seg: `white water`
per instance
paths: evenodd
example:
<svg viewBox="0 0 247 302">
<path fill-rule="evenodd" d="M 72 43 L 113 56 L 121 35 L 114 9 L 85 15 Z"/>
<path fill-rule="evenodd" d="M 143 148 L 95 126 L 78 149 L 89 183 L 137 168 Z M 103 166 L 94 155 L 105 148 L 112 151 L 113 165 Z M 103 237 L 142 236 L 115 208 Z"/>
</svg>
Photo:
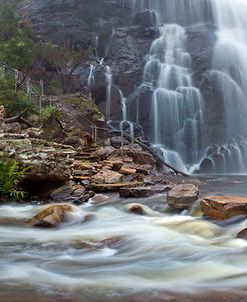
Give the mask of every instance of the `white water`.
<svg viewBox="0 0 247 302">
<path fill-rule="evenodd" d="M 224 167 L 217 168 L 229 173 L 247 173 L 247 163 L 246 159 L 247 149 L 247 125 L 246 121 L 247 111 L 247 101 L 246 97 L 247 93 L 247 20 L 247 1 L 243 0 L 212 0 L 212 4 L 215 22 L 218 26 L 217 41 L 214 54 L 213 63 L 213 67 L 217 71 L 211 71 L 211 75 L 216 81 L 217 86 L 222 91 L 225 111 L 225 137 L 222 137 L 222 143 L 216 154 L 222 157 Z M 223 165 L 219 161 L 215 161 L 215 165 Z M 226 140 L 233 140 L 230 143 L 224 142 Z"/>
<path fill-rule="evenodd" d="M 110 120 L 111 110 L 111 105 L 112 87 L 112 75 L 111 68 L 107 65 L 105 66 L 106 70 L 105 74 L 106 82 L 106 119 L 109 120 Z"/>
<path fill-rule="evenodd" d="M 186 33 L 184 28 L 176 24 L 166 25 L 161 29 L 161 36 L 153 42 L 144 71 L 144 82 L 152 84 L 154 89 L 153 98 L 153 111 L 154 135 L 153 144 L 162 144 L 165 149 L 177 152 L 175 157 L 169 156 L 175 166 L 181 168 L 181 162 L 183 170 L 185 167 L 185 163 L 192 164 L 198 161 L 201 157 L 201 149 L 202 139 L 201 130 L 203 123 L 203 100 L 199 90 L 193 86 L 193 80 L 191 74 L 191 57 L 186 51 Z"/>
<path fill-rule="evenodd" d="M 155 11 L 161 26 L 161 36 L 153 44 L 150 50 L 144 72 L 144 84 L 151 84 L 154 90 L 153 97 L 150 101 L 153 105 L 153 128 L 150 132 L 153 137 L 153 142 L 163 146 L 168 159 L 174 165 L 181 168 L 187 172 L 193 171 L 193 167 L 200 167 L 200 161 L 207 171 L 218 173 L 247 173 L 247 125 L 246 121 L 247 111 L 247 13 L 247 0 L 242 0 L 134 0 L 133 5 L 134 12 L 143 11 L 147 9 Z M 216 25 L 215 30 L 211 25 L 210 30 L 216 34 L 213 57 L 208 59 L 212 61 L 211 69 L 205 70 L 205 75 L 210 79 L 211 87 L 207 88 L 213 90 L 221 103 L 217 110 L 221 110 L 222 115 L 220 123 L 215 138 L 213 132 L 209 138 L 205 130 L 210 128 L 205 113 L 214 115 L 209 110 L 214 111 L 211 99 L 202 99 L 200 92 L 200 87 L 195 87 L 192 77 L 194 71 L 191 63 L 192 59 L 187 49 L 187 29 L 199 24 L 206 29 L 208 24 Z M 215 153 L 207 155 L 209 150 L 215 149 Z M 210 166 L 205 166 L 205 160 L 211 162 Z M 141 114 L 137 113 L 139 120 Z"/>
<path fill-rule="evenodd" d="M 35 229 L 28 227 L 0 226 L 0 281 L 2 285 L 32 286 L 42 289 L 78 294 L 90 289 L 94 292 L 110 292 L 124 290 L 129 292 L 154 290 L 182 292 L 197 292 L 211 290 L 232 290 L 237 287 L 246 287 L 247 261 L 247 242 L 239 239 L 234 239 L 235 234 L 246 226 L 247 219 L 221 227 L 201 219 L 188 216 L 172 215 L 165 213 L 159 213 L 146 207 L 146 211 L 150 212 L 150 216 L 136 216 L 126 212 L 127 205 L 121 204 L 115 197 L 113 205 L 107 205 L 98 207 L 90 206 L 81 207 L 74 224 L 65 225 L 56 230 L 49 230 Z M 1 206 L 0 218 L 17 218 L 28 219 L 38 212 L 40 208 L 31 206 L 23 207 Z M 79 243 L 84 241 L 97 247 L 97 242 L 114 236 L 121 237 L 120 243 L 110 246 L 101 246 L 93 250 L 81 247 Z M 95 219 L 85 224 L 80 224 L 81 216 L 87 213 L 95 214 Z M 147 200 L 147 204 L 165 203 L 162 196 Z"/>
</svg>

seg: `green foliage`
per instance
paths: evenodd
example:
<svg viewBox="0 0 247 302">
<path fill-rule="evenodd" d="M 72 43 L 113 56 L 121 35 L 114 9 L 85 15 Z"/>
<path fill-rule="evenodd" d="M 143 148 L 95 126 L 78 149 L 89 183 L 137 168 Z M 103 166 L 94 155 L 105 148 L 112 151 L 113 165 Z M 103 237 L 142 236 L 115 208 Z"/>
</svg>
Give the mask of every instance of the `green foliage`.
<svg viewBox="0 0 247 302">
<path fill-rule="evenodd" d="M 18 18 L 16 15 L 16 1 L 12 1 L 4 0 L 6 1 L 2 1 L 0 11 L 0 39 L 3 43 L 4 42 L 8 40 L 12 37 L 13 37 L 18 27 Z"/>
<path fill-rule="evenodd" d="M 60 113 L 58 109 L 56 107 L 52 106 L 47 106 L 49 107 L 45 107 L 42 111 L 41 110 L 40 117 L 42 121 L 46 121 L 50 119 L 53 116 L 57 118 L 61 117 L 60 116 Z"/>
<path fill-rule="evenodd" d="M 79 67 L 82 62 L 88 58 L 91 51 L 90 48 L 75 49 L 71 40 L 65 41 L 59 46 L 54 45 L 50 42 L 42 45 L 39 49 L 39 55 L 48 62 L 53 68 L 56 72 L 56 75 L 59 80 L 59 82 L 61 89 L 64 94 L 68 92 L 69 85 L 71 80 L 72 80 L 74 71 Z"/>
<path fill-rule="evenodd" d="M 26 194 L 26 193 L 19 189 L 18 186 L 18 182 L 19 182 L 21 178 L 28 169 L 28 168 L 24 169 L 20 169 L 20 167 L 19 163 L 13 160 L 10 160 L 6 161 L 0 160 L 0 193 L 5 196 L 9 197 L 13 199 L 17 199 L 24 198 Z"/>
<path fill-rule="evenodd" d="M 28 68 L 32 65 L 34 56 L 34 47 L 35 45 L 33 41 L 22 34 L 12 38 L 6 42 L 1 44 L 0 47 L 0 57 L 3 62 L 7 63 L 7 65 L 13 66 L 18 69 L 24 71 L 28 70 Z"/>
<path fill-rule="evenodd" d="M 51 80 L 48 84 L 48 93 L 51 94 L 57 94 L 57 93 L 59 90 L 59 82 L 55 80 Z"/>
<path fill-rule="evenodd" d="M 19 114 L 23 111 L 26 110 L 26 117 L 28 114 L 35 113 L 37 111 L 33 102 L 29 100 L 25 93 L 20 91 L 18 93 L 15 89 L 15 84 L 14 80 L 10 79 L 4 79 L 1 75 L 0 78 L 0 105 L 4 105 L 5 107 L 6 112 L 7 116 L 14 116 Z"/>
<path fill-rule="evenodd" d="M 67 103 L 71 105 L 75 108 L 80 112 L 89 117 L 92 121 L 96 121 L 104 116 L 102 114 L 99 110 L 97 106 L 94 102 L 93 100 L 86 98 L 80 95 L 69 99 L 67 102 Z"/>
<path fill-rule="evenodd" d="M 33 62 L 35 53 L 36 45 L 31 25 L 29 21 L 22 20 L 17 16 L 16 11 L 17 11 L 16 7 L 17 1 L 4 1 L 0 8 L 0 60 L 4 62 L 8 65 L 15 67 L 23 72 L 27 72 L 31 66 Z"/>
</svg>

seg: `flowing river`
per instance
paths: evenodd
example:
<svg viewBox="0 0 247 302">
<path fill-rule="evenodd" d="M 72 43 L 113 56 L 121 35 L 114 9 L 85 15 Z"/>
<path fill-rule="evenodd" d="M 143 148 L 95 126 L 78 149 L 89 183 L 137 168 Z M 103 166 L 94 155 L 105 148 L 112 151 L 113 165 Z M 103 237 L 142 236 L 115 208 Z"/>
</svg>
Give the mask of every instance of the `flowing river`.
<svg viewBox="0 0 247 302">
<path fill-rule="evenodd" d="M 148 216 L 139 216 L 127 213 L 126 209 L 129 204 L 140 200 L 122 200 L 114 195 L 106 202 L 98 205 L 86 204 L 80 207 L 78 212 L 71 217 L 71 222 L 56 230 L 46 229 L 36 229 L 19 224 L 0 225 L 0 301 L 24 301 L 22 298 L 25 294 L 25 301 L 142 301 L 134 298 L 144 294 L 153 296 L 145 301 L 161 301 L 155 295 L 162 293 L 172 293 L 176 295 L 199 295 L 211 292 L 221 292 L 238 293 L 244 297 L 247 292 L 246 288 L 247 268 L 247 241 L 235 239 L 236 233 L 246 227 L 247 217 L 239 217 L 223 222 L 214 222 L 201 218 L 192 216 L 185 212 L 179 215 L 169 212 L 164 194 L 141 200 L 147 208 Z M 199 180 L 202 194 L 218 194 L 227 193 L 247 195 L 246 177 L 225 177 L 214 178 L 211 177 Z M 3 205 L 0 209 L 0 221 L 6 220 L 29 219 L 40 210 L 40 206 Z M 82 217 L 85 213 L 94 215 L 93 219 L 85 223 L 81 223 Z M 167 300 L 163 301 L 196 301 L 183 299 Z M 243 300 L 228 300 L 231 301 L 247 301 Z M 133 297 L 124 299 L 127 295 Z M 100 300 L 101 296 L 107 298 Z"/>
</svg>

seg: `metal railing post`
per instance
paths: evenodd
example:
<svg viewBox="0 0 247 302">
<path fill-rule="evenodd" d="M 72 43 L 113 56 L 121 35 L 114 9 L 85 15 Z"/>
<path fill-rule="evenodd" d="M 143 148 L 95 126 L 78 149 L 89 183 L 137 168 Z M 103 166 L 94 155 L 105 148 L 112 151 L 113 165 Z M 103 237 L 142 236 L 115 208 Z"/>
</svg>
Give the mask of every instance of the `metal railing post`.
<svg viewBox="0 0 247 302">
<path fill-rule="evenodd" d="M 19 75 L 19 71 L 16 69 L 14 69 L 14 73 L 15 83 L 15 89 L 17 92 L 18 85 Z"/>
<path fill-rule="evenodd" d="M 44 96 L 44 84 L 43 80 L 40 80 L 41 94 L 41 96 Z"/>
<path fill-rule="evenodd" d="M 6 65 L 3 65 L 2 68 L 2 75 L 4 79 L 6 75 Z"/>
</svg>

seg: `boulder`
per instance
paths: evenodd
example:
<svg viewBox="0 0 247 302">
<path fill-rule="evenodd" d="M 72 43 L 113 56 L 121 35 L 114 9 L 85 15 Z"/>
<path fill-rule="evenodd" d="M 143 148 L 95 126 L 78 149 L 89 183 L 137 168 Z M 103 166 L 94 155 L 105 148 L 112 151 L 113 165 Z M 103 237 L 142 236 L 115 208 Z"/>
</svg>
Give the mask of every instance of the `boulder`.
<svg viewBox="0 0 247 302">
<path fill-rule="evenodd" d="M 143 205 L 137 204 L 133 204 L 131 205 L 127 208 L 127 210 L 130 214 L 131 213 L 138 215 L 144 215 L 144 211 L 145 212 L 143 207 L 141 206 Z"/>
<path fill-rule="evenodd" d="M 73 206 L 66 204 L 62 205 L 53 205 L 46 208 L 42 210 L 29 221 L 29 224 L 34 227 L 49 228 L 54 228 L 59 226 L 59 224 L 64 223 L 68 221 L 67 216 L 67 214 L 72 212 L 76 210 Z"/>
<path fill-rule="evenodd" d="M 99 184 L 113 184 L 121 182 L 123 178 L 123 175 L 117 172 L 109 170 L 110 169 L 104 168 L 94 176 L 91 179 L 92 183 Z"/>
<path fill-rule="evenodd" d="M 103 203 L 109 200 L 110 198 L 109 196 L 102 194 L 96 194 L 91 200 L 93 204 L 97 204 L 95 205 Z"/>
<path fill-rule="evenodd" d="M 63 140 L 63 144 L 71 146 L 75 148 L 84 147 L 84 149 L 87 145 L 87 142 L 81 138 L 76 136 L 70 136 L 68 137 Z"/>
<path fill-rule="evenodd" d="M 245 197 L 233 196 L 210 196 L 203 198 L 201 201 L 201 206 L 203 214 L 217 220 L 224 220 L 235 216 L 242 215 L 247 215 L 247 198 Z"/>
<path fill-rule="evenodd" d="M 236 237 L 240 239 L 244 239 L 247 240 L 247 228 L 244 229 L 237 233 Z"/>
<path fill-rule="evenodd" d="M 136 203 L 133 203 L 126 206 L 126 208 L 127 212 L 132 214 L 139 215 L 144 215 L 156 217 L 161 215 L 157 212 L 148 207 L 148 206 Z"/>
<path fill-rule="evenodd" d="M 12 123 L 7 123 L 6 126 L 6 132 L 9 133 L 13 133 L 20 134 L 21 132 L 21 127 L 20 123 L 16 122 Z"/>
<path fill-rule="evenodd" d="M 85 190 L 85 189 L 83 186 L 75 184 L 67 184 L 53 191 L 50 195 L 52 199 L 57 200 L 64 200 L 74 196 L 78 197 L 84 194 Z"/>
<path fill-rule="evenodd" d="M 170 187 L 165 185 L 155 185 L 153 186 L 147 186 L 135 187 L 125 188 L 121 188 L 119 192 L 120 196 L 120 197 L 127 198 L 143 198 L 151 196 L 158 193 L 162 193 L 167 191 L 170 190 Z"/>
<path fill-rule="evenodd" d="M 44 132 L 42 129 L 38 128 L 30 127 L 32 128 L 29 128 L 22 132 L 25 134 L 29 137 L 32 138 L 42 138 L 42 136 Z"/>
<path fill-rule="evenodd" d="M 132 156 L 133 160 L 135 164 L 145 165 L 148 164 L 146 165 L 151 165 L 153 166 L 156 162 L 156 161 L 150 153 L 145 151 L 139 151 L 138 153 L 134 153 Z"/>
<path fill-rule="evenodd" d="M 123 138 L 120 136 L 114 136 L 116 137 L 111 137 L 110 142 L 111 145 L 115 148 L 120 148 L 122 145 L 125 146 L 129 145 L 129 141 L 124 138 Z"/>
<path fill-rule="evenodd" d="M 198 188 L 193 184 L 178 184 L 180 185 L 176 185 L 168 192 L 167 197 L 167 203 L 173 208 L 178 210 L 189 209 L 192 205 L 198 198 L 199 194 Z"/>
<path fill-rule="evenodd" d="M 94 158 L 97 158 L 101 160 L 104 160 L 111 156 L 116 150 L 115 148 L 111 146 L 106 146 L 108 147 L 102 147 L 100 148 L 92 154 L 93 159 Z"/>
</svg>

